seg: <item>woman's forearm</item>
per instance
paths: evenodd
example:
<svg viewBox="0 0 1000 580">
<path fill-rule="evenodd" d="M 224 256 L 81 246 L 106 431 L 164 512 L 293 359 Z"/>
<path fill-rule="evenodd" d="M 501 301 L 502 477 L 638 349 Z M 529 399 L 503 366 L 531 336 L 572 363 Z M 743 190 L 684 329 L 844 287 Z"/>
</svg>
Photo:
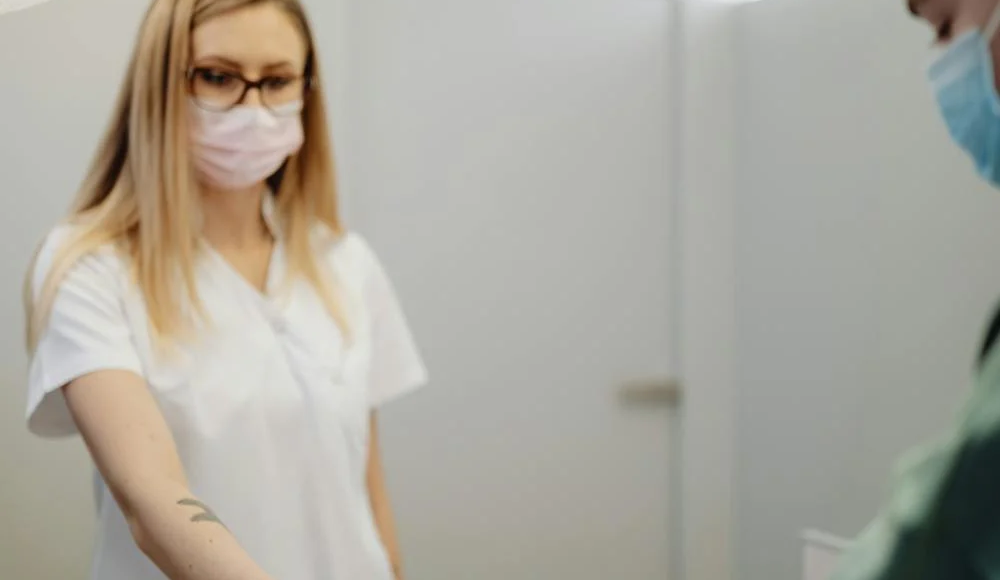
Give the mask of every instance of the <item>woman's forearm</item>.
<svg viewBox="0 0 1000 580">
<path fill-rule="evenodd" d="M 147 489 L 140 498 L 129 500 L 128 518 L 137 545 L 170 580 L 273 580 L 254 562 L 212 510 L 180 485 L 165 484 L 158 490 Z"/>
<path fill-rule="evenodd" d="M 370 418 L 370 431 L 369 454 L 367 470 L 367 489 L 376 525 L 381 541 L 387 552 L 396 580 L 403 580 L 401 554 L 395 524 L 395 519 L 392 511 L 382 466 L 377 415 L 374 411 Z"/>
<path fill-rule="evenodd" d="M 377 527 L 380 537 L 389 557 L 396 580 L 403 580 L 401 556 L 394 518 L 385 488 L 381 487 L 377 492 L 371 494 L 371 501 Z"/>
<path fill-rule="evenodd" d="M 109 370 L 95 372 L 76 379 L 63 389 L 67 404 L 101 475 L 122 511 L 137 545 L 170 580 L 273 580 L 250 557 L 209 508 L 191 494 L 172 434 L 143 378 L 131 372 Z"/>
</svg>

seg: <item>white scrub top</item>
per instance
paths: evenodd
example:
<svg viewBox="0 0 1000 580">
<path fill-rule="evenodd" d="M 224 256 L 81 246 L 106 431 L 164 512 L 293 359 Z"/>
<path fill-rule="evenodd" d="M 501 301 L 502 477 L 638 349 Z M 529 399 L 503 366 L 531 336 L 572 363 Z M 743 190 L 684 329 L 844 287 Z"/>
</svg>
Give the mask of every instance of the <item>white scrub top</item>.
<svg viewBox="0 0 1000 580">
<path fill-rule="evenodd" d="M 281 294 L 285 263 L 283 245 L 276 243 L 268 276 L 268 292 L 261 294 L 216 253 L 207 247 L 197 267 L 197 290 L 212 321 L 170 355 L 154 348 L 142 296 L 130 277 L 125 259 L 109 246 L 80 260 L 61 283 L 49 322 L 30 364 L 27 413 L 30 430 L 44 437 L 68 436 L 77 433 L 59 387 L 89 372 L 111 369 L 132 371 L 145 378 L 171 429 L 193 493 L 212 508 L 256 562 L 277 580 L 392 580 L 391 566 L 375 525 L 366 486 L 369 413 L 375 408 L 426 383 L 426 372 L 389 281 L 372 251 L 360 237 L 351 233 L 338 240 L 317 235 L 317 251 L 330 264 L 347 307 L 351 333 L 347 342 L 309 285 L 302 280 Z M 104 488 L 91 580 L 162 580 L 166 577 L 137 549 L 119 507 Z M 50 234 L 39 255 L 33 281 L 37 293 L 61 244 L 72 234 L 71 226 L 60 226 Z M 263 214 L 274 231 L 270 199 L 267 195 Z"/>
</svg>

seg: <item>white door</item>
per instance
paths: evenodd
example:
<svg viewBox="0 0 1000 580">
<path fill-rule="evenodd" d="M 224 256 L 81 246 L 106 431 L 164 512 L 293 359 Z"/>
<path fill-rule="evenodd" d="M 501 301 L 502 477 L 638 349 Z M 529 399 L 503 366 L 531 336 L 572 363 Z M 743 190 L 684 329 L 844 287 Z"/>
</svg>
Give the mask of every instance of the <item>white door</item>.
<svg viewBox="0 0 1000 580">
<path fill-rule="evenodd" d="M 328 45 L 339 47 L 338 103 L 343 171 L 352 215 L 387 263 L 427 357 L 433 383 L 427 391 L 386 411 L 383 420 L 387 465 L 401 524 L 410 578 L 444 580 L 661 580 L 668 577 L 670 464 L 669 413 L 661 406 L 630 408 L 619 400 L 620 386 L 636 378 L 668 377 L 671 348 L 669 230 L 671 206 L 667 176 L 666 0 L 348 0 L 336 11 L 315 0 L 313 13 L 342 21 L 317 23 L 341 31 Z"/>
</svg>

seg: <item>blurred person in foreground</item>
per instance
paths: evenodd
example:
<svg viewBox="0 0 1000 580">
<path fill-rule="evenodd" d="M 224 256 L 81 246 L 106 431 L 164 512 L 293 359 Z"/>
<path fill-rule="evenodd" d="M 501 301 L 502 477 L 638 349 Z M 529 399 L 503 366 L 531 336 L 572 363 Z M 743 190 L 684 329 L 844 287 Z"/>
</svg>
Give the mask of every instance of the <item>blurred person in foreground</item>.
<svg viewBox="0 0 1000 580">
<path fill-rule="evenodd" d="M 28 426 L 46 438 L 81 434 L 101 475 L 103 487 L 91 580 L 391 580 L 403 577 L 380 457 L 376 409 L 425 383 L 424 367 L 386 274 L 365 240 L 340 224 L 318 56 L 309 23 L 299 0 L 152 0 L 108 130 L 68 217 L 44 239 L 26 284 L 29 353 Z"/>
<path fill-rule="evenodd" d="M 855 541 L 843 558 L 833 580 L 983 580 L 1000 578 L 1000 350 L 995 343 L 1000 332 L 1000 313 L 989 326 L 980 357 L 973 393 L 954 428 L 940 441 L 915 450 L 901 462 L 893 492 L 884 510 Z M 979 175 L 1000 189 L 1000 99 L 997 80 L 1000 76 L 1000 0 L 909 0 L 909 12 L 929 24 L 936 33 L 935 54 L 929 69 L 930 82 L 952 139 L 972 158 Z"/>
</svg>

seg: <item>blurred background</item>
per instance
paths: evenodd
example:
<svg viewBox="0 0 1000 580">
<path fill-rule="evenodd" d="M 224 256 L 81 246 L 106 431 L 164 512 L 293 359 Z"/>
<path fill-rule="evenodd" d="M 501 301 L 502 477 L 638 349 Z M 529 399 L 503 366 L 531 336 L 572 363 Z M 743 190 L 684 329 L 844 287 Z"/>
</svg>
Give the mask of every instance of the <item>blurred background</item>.
<svg viewBox="0 0 1000 580">
<path fill-rule="evenodd" d="M 834 553 L 870 520 L 887 492 L 892 463 L 901 452 L 943 430 L 966 394 L 983 329 L 1000 294 L 1000 195 L 983 184 L 945 133 L 924 76 L 931 34 L 908 16 L 901 0 L 762 0 L 746 3 L 686 0 L 307 0 L 321 50 L 347 219 L 378 250 L 396 284 L 432 373 L 432 387 L 385 410 L 383 445 L 411 580 L 821 580 L 816 551 Z M 0 213 L 0 266 L 8 275 L 0 290 L 0 493 L 0 578 L 35 580 L 86 578 L 94 514 L 90 463 L 79 441 L 43 442 L 26 434 L 20 279 L 36 244 L 69 204 L 107 120 L 146 2 L 111 0 L 56 0 L 0 17 L 0 182 L 8 210 Z"/>
</svg>

